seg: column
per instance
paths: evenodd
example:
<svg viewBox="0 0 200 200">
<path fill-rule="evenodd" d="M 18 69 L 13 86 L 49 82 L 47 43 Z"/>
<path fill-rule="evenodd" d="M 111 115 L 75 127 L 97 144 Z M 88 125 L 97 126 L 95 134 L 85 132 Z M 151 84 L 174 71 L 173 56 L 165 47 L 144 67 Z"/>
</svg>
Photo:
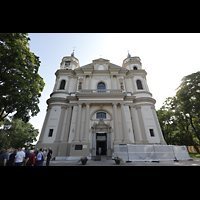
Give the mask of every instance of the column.
<svg viewBox="0 0 200 200">
<path fill-rule="evenodd" d="M 67 142 L 68 140 L 69 133 L 70 129 L 71 120 L 72 114 L 72 107 L 74 106 L 68 106 L 67 115 L 67 119 L 65 129 L 63 140 L 63 142 Z"/>
<path fill-rule="evenodd" d="M 90 74 L 89 76 L 89 80 L 88 89 L 91 89 L 91 78 L 92 78 Z"/>
<path fill-rule="evenodd" d="M 114 120 L 113 118 L 114 126 L 114 130 L 115 140 L 113 141 L 120 142 L 119 135 L 118 119 L 117 107 L 117 103 L 112 103 L 113 107 L 113 114 Z"/>
<path fill-rule="evenodd" d="M 124 105 L 125 104 L 121 103 L 121 108 L 122 120 L 123 134 L 123 142 L 128 143 L 130 143 L 130 140 L 129 139 L 127 126 L 126 117 Z"/>
<path fill-rule="evenodd" d="M 133 92 L 136 92 L 136 89 L 134 77 L 131 78 L 132 80 Z"/>
<path fill-rule="evenodd" d="M 131 113 L 132 121 L 133 129 L 135 142 L 136 144 L 140 144 L 141 142 L 141 132 L 138 118 L 137 114 L 137 110 L 132 106 L 134 105 L 130 105 Z"/>
<path fill-rule="evenodd" d="M 90 103 L 86 103 L 86 108 L 85 119 L 85 123 L 84 132 L 83 141 L 85 141 L 89 142 L 89 128 L 90 114 Z"/>
<path fill-rule="evenodd" d="M 93 136 L 93 140 L 91 141 L 93 141 L 92 146 L 92 156 L 96 156 L 96 133 L 94 128 L 92 131 Z"/>
<path fill-rule="evenodd" d="M 110 135 L 110 127 L 107 132 L 107 149 L 110 149 L 111 148 Z"/>
<path fill-rule="evenodd" d="M 111 152 L 111 148 L 110 135 L 110 128 L 108 128 L 107 131 L 107 156 L 111 156 L 112 155 Z"/>
<path fill-rule="evenodd" d="M 154 106 L 151 106 L 151 108 L 155 122 L 157 128 L 158 134 L 160 141 L 160 142 L 162 145 L 166 145 L 166 143 L 164 139 L 160 125 L 158 119 L 155 108 Z"/>
<path fill-rule="evenodd" d="M 92 144 L 94 150 L 95 148 L 96 150 L 96 134 L 97 133 L 93 132 L 93 146 Z"/>
<path fill-rule="evenodd" d="M 64 118 L 65 112 L 67 107 L 65 106 L 61 106 L 60 116 L 58 120 L 59 121 L 58 124 L 57 131 L 56 135 L 55 142 L 60 142 L 61 140 L 61 136 L 63 125 Z"/>
<path fill-rule="evenodd" d="M 142 139 L 142 143 L 147 144 L 149 144 L 146 134 L 145 126 L 144 123 L 142 114 L 141 110 L 141 106 L 137 106 L 136 108 L 138 116 L 140 127 Z"/>
<path fill-rule="evenodd" d="M 117 88 L 118 89 L 122 89 L 120 87 L 119 80 L 119 76 L 116 76 L 117 82 L 117 86 L 116 84 Z"/>
<path fill-rule="evenodd" d="M 39 143 L 43 142 L 44 136 L 45 131 L 47 127 L 47 122 L 48 122 L 51 110 L 51 106 L 49 105 L 47 108 L 45 119 L 43 124 L 41 132 L 38 143 Z"/>
<path fill-rule="evenodd" d="M 111 75 L 111 89 L 114 89 L 114 84 L 113 75 Z"/>
<path fill-rule="evenodd" d="M 79 140 L 80 136 L 80 125 L 81 119 L 82 105 L 80 102 L 78 105 L 77 122 L 76 120 L 77 124 L 76 122 L 75 137 L 75 138 L 73 142 L 80 142 L 80 138 Z"/>
<path fill-rule="evenodd" d="M 71 78 L 71 76 L 68 76 L 68 79 L 66 91 L 69 93 L 70 84 Z"/>
<path fill-rule="evenodd" d="M 58 156 L 66 156 L 67 154 L 68 141 L 69 135 L 70 126 L 72 113 L 72 106 L 70 105 L 71 106 L 67 106 L 67 111 L 66 109 L 65 115 L 66 115 L 64 119 L 65 119 L 65 123 L 63 123 L 63 128 L 62 132 L 63 138 L 59 145 L 58 152 Z"/>
</svg>

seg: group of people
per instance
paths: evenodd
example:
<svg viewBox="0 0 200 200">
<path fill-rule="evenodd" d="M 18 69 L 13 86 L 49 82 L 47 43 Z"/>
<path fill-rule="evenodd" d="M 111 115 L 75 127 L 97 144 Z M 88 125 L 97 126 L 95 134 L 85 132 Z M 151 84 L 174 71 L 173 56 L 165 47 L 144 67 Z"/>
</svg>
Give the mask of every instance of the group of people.
<svg viewBox="0 0 200 200">
<path fill-rule="evenodd" d="M 53 152 L 49 146 L 48 150 L 48 154 L 46 148 L 36 148 L 35 151 L 28 148 L 25 152 L 25 148 L 23 148 L 19 147 L 18 150 L 16 149 L 11 148 L 6 150 L 0 150 L 0 166 L 43 166 L 43 163 L 46 158 L 46 166 L 49 166 L 51 158 L 52 158 Z"/>
</svg>

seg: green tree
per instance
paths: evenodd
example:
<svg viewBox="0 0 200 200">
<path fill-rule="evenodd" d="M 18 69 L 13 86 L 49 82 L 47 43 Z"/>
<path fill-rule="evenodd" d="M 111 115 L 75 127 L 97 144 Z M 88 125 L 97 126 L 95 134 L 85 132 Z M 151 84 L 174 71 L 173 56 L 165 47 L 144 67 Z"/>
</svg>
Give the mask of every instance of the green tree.
<svg viewBox="0 0 200 200">
<path fill-rule="evenodd" d="M 26 123 L 19 119 L 14 118 L 11 120 L 6 119 L 6 121 L 4 124 L 2 129 L 0 129 L 0 148 L 4 148 L 5 149 L 11 147 L 17 148 L 20 147 L 26 147 L 31 146 L 31 142 L 32 144 L 35 140 L 36 142 L 36 138 L 39 133 L 38 129 L 35 129 L 32 124 L 28 123 L 29 122 Z"/>
<path fill-rule="evenodd" d="M 14 114 L 15 117 L 21 119 L 26 122 L 30 120 L 30 116 L 35 116 L 39 111 L 38 105 L 40 96 L 45 84 L 42 78 L 38 73 L 40 62 L 39 58 L 34 53 L 30 52 L 29 44 L 28 42 L 30 39 L 26 33 L 0 33 L 0 122 L 10 114 Z"/>
<path fill-rule="evenodd" d="M 197 145 L 200 145 L 200 85 L 199 87 L 200 79 L 200 72 L 198 72 L 184 77 L 180 85 L 177 89 L 176 96 L 167 98 L 162 107 L 157 111 L 158 117 L 163 133 L 165 139 L 168 144 L 183 145 L 191 145 L 195 147 L 198 152 Z"/>
<path fill-rule="evenodd" d="M 163 134 L 164 137 L 167 144 L 173 144 L 174 142 L 174 133 L 173 135 L 175 128 L 176 130 L 176 123 L 174 119 L 174 112 L 171 108 L 172 106 L 173 98 L 169 97 L 170 98 L 167 98 L 163 105 L 157 112 L 158 117 L 159 121 Z"/>
<path fill-rule="evenodd" d="M 186 115 L 187 115 L 194 133 L 198 139 L 200 143 L 200 85 L 199 87 L 200 79 L 200 71 L 197 72 L 184 77 L 182 80 L 182 82 L 180 85 L 176 94 L 177 98 L 180 102 L 182 110 L 182 112 Z"/>
</svg>

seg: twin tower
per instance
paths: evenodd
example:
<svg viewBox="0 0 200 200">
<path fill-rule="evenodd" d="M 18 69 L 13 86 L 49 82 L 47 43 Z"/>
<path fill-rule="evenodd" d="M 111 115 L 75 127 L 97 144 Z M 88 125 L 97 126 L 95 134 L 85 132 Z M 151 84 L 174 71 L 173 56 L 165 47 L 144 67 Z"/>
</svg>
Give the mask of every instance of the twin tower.
<svg viewBox="0 0 200 200">
<path fill-rule="evenodd" d="M 114 145 L 135 144 L 139 145 L 144 144 L 167 144 L 165 143 L 156 113 L 155 106 L 156 101 L 152 97 L 147 84 L 146 77 L 147 73 L 142 67 L 141 59 L 138 57 L 133 57 L 129 54 L 123 62 L 122 67 L 112 63 L 109 60 L 101 58 L 94 60 L 89 64 L 80 67 L 78 60 L 72 52 L 71 56 L 63 57 L 60 67 L 55 73 L 56 79 L 53 91 L 47 101 L 48 106 L 47 111 L 41 132 L 37 147 L 51 147 L 54 155 L 57 159 L 74 159 L 81 156 L 95 156 L 99 154 L 99 150 L 101 147 L 101 155 L 112 156 L 114 150 Z"/>
</svg>

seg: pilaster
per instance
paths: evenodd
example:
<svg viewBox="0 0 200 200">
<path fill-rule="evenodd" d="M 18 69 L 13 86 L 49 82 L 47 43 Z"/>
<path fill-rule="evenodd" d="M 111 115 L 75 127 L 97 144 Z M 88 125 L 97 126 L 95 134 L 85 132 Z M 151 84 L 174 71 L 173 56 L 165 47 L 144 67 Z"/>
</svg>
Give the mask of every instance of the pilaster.
<svg viewBox="0 0 200 200">
<path fill-rule="evenodd" d="M 63 124 L 64 119 L 64 115 L 67 107 L 65 106 L 61 106 L 61 110 L 59 120 L 57 121 L 59 121 L 56 135 L 55 142 L 57 143 L 61 141 L 61 136 Z"/>
<path fill-rule="evenodd" d="M 126 116 L 125 112 L 124 105 L 123 103 L 119 104 L 121 105 L 121 109 L 122 119 L 123 135 L 123 142 L 126 143 L 130 143 L 129 136 L 128 137 L 128 132 L 126 120 Z"/>
<path fill-rule="evenodd" d="M 134 136 L 135 142 L 136 144 L 140 144 L 142 143 L 141 138 L 142 140 L 141 136 L 141 133 L 140 126 L 139 122 L 136 108 L 132 105 L 130 105 L 131 113 L 133 128 L 134 132 Z"/>
<path fill-rule="evenodd" d="M 114 135 L 115 137 L 114 142 L 115 144 L 119 144 L 121 142 L 119 138 L 119 133 L 118 120 L 117 105 L 117 103 L 112 103 L 113 107 L 113 111 L 114 121 Z"/>
<path fill-rule="evenodd" d="M 84 132 L 83 141 L 85 142 L 89 142 L 89 126 L 90 114 L 89 116 L 90 110 L 90 103 L 86 103 L 86 107 L 85 118 L 85 123 Z"/>
<path fill-rule="evenodd" d="M 154 106 L 151 106 L 151 108 L 153 115 L 156 126 L 158 132 L 159 140 L 160 138 L 160 143 L 163 145 L 167 145 L 167 144 L 164 139 L 160 125 L 158 119 L 155 108 Z"/>
<path fill-rule="evenodd" d="M 136 106 L 136 108 L 138 116 L 140 127 L 142 139 L 142 141 L 144 144 L 148 144 L 149 143 L 146 135 L 145 125 L 144 122 L 141 110 L 141 106 Z"/>
<path fill-rule="evenodd" d="M 75 140 L 74 138 L 73 142 L 80 142 L 80 125 L 81 119 L 82 105 L 80 102 L 78 105 L 78 109 L 77 120 L 75 132 Z"/>
<path fill-rule="evenodd" d="M 50 110 L 51 112 L 51 106 L 48 106 L 45 118 L 42 128 L 39 140 L 37 144 L 42 143 L 44 139 L 44 135 L 48 120 L 49 120 Z"/>
</svg>

